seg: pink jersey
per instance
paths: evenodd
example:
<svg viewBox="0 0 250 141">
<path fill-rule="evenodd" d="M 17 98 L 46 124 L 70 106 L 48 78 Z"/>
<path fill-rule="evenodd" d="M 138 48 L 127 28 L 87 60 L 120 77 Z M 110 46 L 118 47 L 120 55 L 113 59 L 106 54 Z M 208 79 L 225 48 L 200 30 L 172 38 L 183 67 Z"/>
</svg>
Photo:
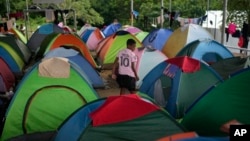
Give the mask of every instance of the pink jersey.
<svg viewBox="0 0 250 141">
<path fill-rule="evenodd" d="M 132 69 L 132 62 L 134 62 L 136 66 L 137 58 L 134 52 L 129 49 L 126 48 L 126 49 L 120 51 L 117 56 L 119 59 L 119 74 L 124 75 L 128 75 L 132 77 L 135 77 L 135 75 Z"/>
</svg>

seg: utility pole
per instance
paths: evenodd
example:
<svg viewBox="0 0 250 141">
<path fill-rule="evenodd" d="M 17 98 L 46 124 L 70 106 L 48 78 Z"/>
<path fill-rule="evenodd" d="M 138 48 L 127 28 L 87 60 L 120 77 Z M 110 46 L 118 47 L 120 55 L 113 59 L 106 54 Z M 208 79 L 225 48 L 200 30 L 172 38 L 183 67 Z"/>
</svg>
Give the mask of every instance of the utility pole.
<svg viewBox="0 0 250 141">
<path fill-rule="evenodd" d="M 163 28 L 164 16 L 164 4 L 163 0 L 161 0 L 161 15 L 160 20 L 161 24 L 161 28 Z"/>
<path fill-rule="evenodd" d="M 7 14 L 6 12 L 7 16 L 8 21 L 9 20 L 10 10 L 10 5 L 9 0 L 6 0 L 6 8 Z"/>
<path fill-rule="evenodd" d="M 227 6 L 228 0 L 224 0 L 224 4 L 222 5 L 224 5 L 223 10 L 223 14 L 222 27 L 221 41 L 221 44 L 225 45 L 224 44 L 224 35 L 225 37 L 224 33 L 225 35 L 225 30 L 226 18 L 227 14 L 226 16 L 227 10 Z"/>
<path fill-rule="evenodd" d="M 208 16 L 210 5 L 210 4 L 209 0 L 207 0 L 207 29 L 209 24 Z"/>
<path fill-rule="evenodd" d="M 133 0 L 131 0 L 131 26 L 133 26 L 133 8 L 134 10 L 133 5 Z"/>
<path fill-rule="evenodd" d="M 170 14 L 169 21 L 169 28 L 172 28 L 170 27 L 171 23 L 171 18 L 172 16 L 171 15 L 172 11 L 171 13 L 172 9 L 172 0 L 169 0 L 169 16 Z"/>
<path fill-rule="evenodd" d="M 24 10 L 25 22 L 25 28 L 26 26 L 25 31 L 27 41 L 29 39 L 28 32 L 29 18 L 29 10 L 28 12 L 29 8 L 28 0 L 26 0 L 26 10 Z"/>
</svg>

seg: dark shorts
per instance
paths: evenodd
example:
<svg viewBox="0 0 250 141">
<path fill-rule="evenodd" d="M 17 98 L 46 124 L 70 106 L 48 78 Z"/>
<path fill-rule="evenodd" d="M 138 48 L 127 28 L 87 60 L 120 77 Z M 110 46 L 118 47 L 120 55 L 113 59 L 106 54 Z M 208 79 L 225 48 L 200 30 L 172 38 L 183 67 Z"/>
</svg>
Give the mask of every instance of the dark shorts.
<svg viewBox="0 0 250 141">
<path fill-rule="evenodd" d="M 136 79 L 133 77 L 126 75 L 118 75 L 117 78 L 117 83 L 118 83 L 120 88 L 126 88 L 130 91 L 135 91 L 136 89 Z"/>
</svg>

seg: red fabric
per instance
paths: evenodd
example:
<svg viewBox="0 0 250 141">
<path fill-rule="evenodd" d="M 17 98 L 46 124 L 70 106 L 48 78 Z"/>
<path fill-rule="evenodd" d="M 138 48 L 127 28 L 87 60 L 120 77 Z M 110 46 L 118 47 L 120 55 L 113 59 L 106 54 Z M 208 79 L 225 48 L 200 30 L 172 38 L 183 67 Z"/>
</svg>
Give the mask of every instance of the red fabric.
<svg viewBox="0 0 250 141">
<path fill-rule="evenodd" d="M 8 66 L 2 58 L 0 58 L 0 64 L 1 68 L 0 70 L 0 74 L 2 77 L 5 83 L 7 90 L 8 90 L 12 87 L 13 87 L 15 82 L 15 78 L 14 74 L 13 74 Z"/>
<path fill-rule="evenodd" d="M 116 96 L 112 96 L 108 97 L 104 104 L 99 108 L 95 111 L 90 114 L 91 119 L 92 117 L 93 122 L 93 126 L 99 126 L 104 125 L 117 123 L 135 119 L 147 114 L 148 114 L 159 109 L 157 106 L 143 100 L 137 95 L 135 94 L 130 94 L 128 95 Z"/>
<path fill-rule="evenodd" d="M 172 58 L 167 60 L 168 63 L 173 64 L 177 66 L 183 70 L 181 71 L 188 73 L 192 73 L 198 71 L 200 68 L 200 62 L 198 60 L 191 58 L 187 56 L 183 56 L 185 57 L 178 57 Z"/>
<path fill-rule="evenodd" d="M 238 46 L 242 48 L 244 44 L 244 40 L 243 36 L 240 36 L 238 43 Z"/>
<path fill-rule="evenodd" d="M 234 23 L 230 23 L 228 26 L 228 33 L 231 34 L 235 33 L 236 31 L 236 25 Z"/>
<path fill-rule="evenodd" d="M 197 137 L 199 136 L 195 133 L 197 132 L 186 132 L 184 133 L 183 133 L 176 134 L 169 136 L 158 139 L 157 141 L 175 141 L 184 139 L 188 139 Z"/>
</svg>

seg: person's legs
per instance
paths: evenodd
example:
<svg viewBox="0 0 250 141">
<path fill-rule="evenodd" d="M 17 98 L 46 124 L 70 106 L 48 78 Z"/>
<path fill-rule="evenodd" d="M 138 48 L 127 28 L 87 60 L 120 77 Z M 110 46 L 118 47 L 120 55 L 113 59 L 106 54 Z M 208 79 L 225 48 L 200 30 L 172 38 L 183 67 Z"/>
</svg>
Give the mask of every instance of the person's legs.
<svg viewBox="0 0 250 141">
<path fill-rule="evenodd" d="M 125 95 L 126 93 L 126 88 L 121 87 L 120 90 L 120 95 Z"/>
<path fill-rule="evenodd" d="M 131 95 L 132 94 L 136 94 L 136 79 L 132 77 L 129 77 L 128 88 L 128 89 Z"/>
<path fill-rule="evenodd" d="M 130 94 L 136 94 L 137 91 L 130 91 Z"/>
<path fill-rule="evenodd" d="M 127 76 L 123 75 L 118 75 L 117 77 L 117 81 L 119 85 L 120 89 L 120 95 L 122 95 L 126 94 L 126 90 Z"/>
</svg>

